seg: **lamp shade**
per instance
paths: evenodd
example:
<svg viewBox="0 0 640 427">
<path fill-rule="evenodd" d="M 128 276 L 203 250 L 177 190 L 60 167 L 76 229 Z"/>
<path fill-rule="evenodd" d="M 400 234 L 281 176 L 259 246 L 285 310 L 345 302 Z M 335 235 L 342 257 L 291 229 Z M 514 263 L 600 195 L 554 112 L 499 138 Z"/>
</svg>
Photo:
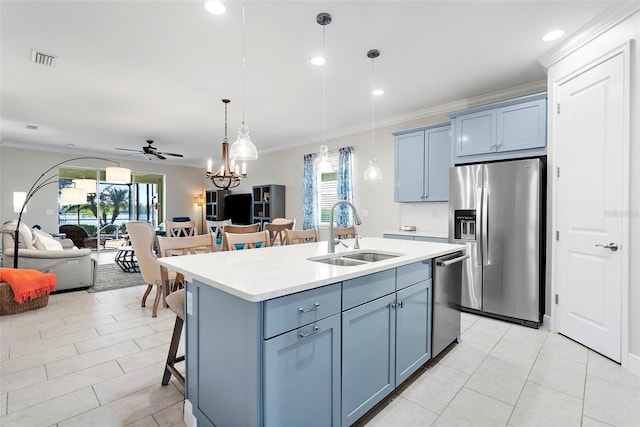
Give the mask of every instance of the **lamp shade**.
<svg viewBox="0 0 640 427">
<path fill-rule="evenodd" d="M 238 136 L 235 142 L 230 146 L 230 156 L 233 161 L 249 161 L 258 159 L 257 149 L 250 139 L 248 126 L 241 124 L 239 127 Z"/>
<path fill-rule="evenodd" d="M 109 182 L 114 183 L 127 184 L 131 183 L 131 170 L 126 168 L 116 167 L 106 167 L 106 181 Z"/>
<path fill-rule="evenodd" d="M 13 207 L 14 213 L 20 213 L 25 202 L 26 198 L 26 192 L 13 192 Z M 27 210 L 25 205 L 23 212 L 24 212 L 28 211 Z"/>
<path fill-rule="evenodd" d="M 96 180 L 92 179 L 75 179 L 71 181 L 75 184 L 75 188 L 79 188 L 84 190 L 89 193 L 95 193 L 96 191 Z"/>
<path fill-rule="evenodd" d="M 87 194 L 86 190 L 79 188 L 63 188 L 61 191 L 61 204 L 86 204 L 87 200 Z"/>
</svg>

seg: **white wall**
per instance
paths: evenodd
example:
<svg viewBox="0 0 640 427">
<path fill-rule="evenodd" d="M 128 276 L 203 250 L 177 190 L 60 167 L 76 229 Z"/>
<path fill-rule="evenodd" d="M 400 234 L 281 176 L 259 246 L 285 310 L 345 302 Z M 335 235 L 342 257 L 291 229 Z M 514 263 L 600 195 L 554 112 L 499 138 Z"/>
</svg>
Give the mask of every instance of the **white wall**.
<svg viewBox="0 0 640 427">
<path fill-rule="evenodd" d="M 42 172 L 59 162 L 78 156 L 74 155 L 5 147 L 0 147 L 0 223 L 17 218 L 17 214 L 13 213 L 13 204 L 12 200 L 14 191 L 27 191 Z M 188 216 L 199 221 L 201 209 L 193 204 L 193 196 L 205 189 L 204 173 L 202 169 L 168 165 L 158 161 L 137 162 L 133 161 L 121 161 L 120 166 L 129 168 L 133 171 L 160 174 L 166 174 L 166 217 L 179 216 Z M 39 191 L 28 204 L 27 211 L 23 216 L 24 223 L 30 226 L 38 223 L 47 232 L 58 232 L 57 203 L 57 185 L 52 184 Z M 68 164 L 77 166 L 103 168 L 113 165 L 105 161 L 95 160 L 79 160 Z"/>
<path fill-rule="evenodd" d="M 548 73 L 549 88 L 550 94 L 553 89 L 553 83 L 569 73 L 586 65 L 610 51 L 626 43 L 630 40 L 636 40 L 632 46 L 631 79 L 630 166 L 630 209 L 627 213 L 630 222 L 629 253 L 630 262 L 629 281 L 629 300 L 623 302 L 627 304 L 629 315 L 628 331 L 629 347 L 628 361 L 634 371 L 640 374 L 640 262 L 640 195 L 640 138 L 640 85 L 639 70 L 637 64 L 640 57 L 640 13 L 639 11 L 599 37 L 550 67 Z M 554 149 L 553 131 L 549 131 L 548 150 L 549 170 L 553 170 L 554 166 L 552 154 Z M 553 247 L 553 241 L 550 237 L 547 244 L 548 249 Z M 553 194 L 549 194 L 549 199 L 551 202 Z"/>
<path fill-rule="evenodd" d="M 441 213 L 446 211 L 446 203 L 424 203 L 402 204 L 393 202 L 394 150 L 394 139 L 392 133 L 398 131 L 430 124 L 448 121 L 446 116 L 440 115 L 419 120 L 375 129 L 375 155 L 383 174 L 383 181 L 364 181 L 363 176 L 371 154 L 370 131 L 327 140 L 326 143 L 331 151 L 347 146 L 354 147 L 353 169 L 354 185 L 354 203 L 364 222 L 358 229 L 362 236 L 374 236 L 381 237 L 384 231 L 397 230 L 401 224 L 409 223 L 427 231 L 447 231 L 446 214 Z M 248 179 L 232 192 L 237 193 L 250 192 L 253 185 L 277 184 L 286 185 L 286 216 L 296 218 L 297 224 L 302 224 L 302 201 L 303 155 L 318 151 L 320 142 L 268 154 L 261 154 L 258 161 L 248 163 Z M 326 239 L 325 233 L 321 229 L 321 238 Z"/>
</svg>

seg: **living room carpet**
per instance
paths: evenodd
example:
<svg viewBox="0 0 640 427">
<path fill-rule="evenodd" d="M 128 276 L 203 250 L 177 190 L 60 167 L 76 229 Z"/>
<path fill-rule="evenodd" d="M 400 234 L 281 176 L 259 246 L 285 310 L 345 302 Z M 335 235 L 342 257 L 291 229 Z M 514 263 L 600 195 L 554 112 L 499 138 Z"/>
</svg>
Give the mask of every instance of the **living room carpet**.
<svg viewBox="0 0 640 427">
<path fill-rule="evenodd" d="M 98 292 L 134 286 L 144 285 L 145 283 L 142 277 L 141 273 L 133 273 L 123 272 L 119 266 L 114 263 L 110 263 L 108 264 L 100 264 L 97 266 L 96 277 L 94 285 L 88 288 L 86 292 Z"/>
</svg>

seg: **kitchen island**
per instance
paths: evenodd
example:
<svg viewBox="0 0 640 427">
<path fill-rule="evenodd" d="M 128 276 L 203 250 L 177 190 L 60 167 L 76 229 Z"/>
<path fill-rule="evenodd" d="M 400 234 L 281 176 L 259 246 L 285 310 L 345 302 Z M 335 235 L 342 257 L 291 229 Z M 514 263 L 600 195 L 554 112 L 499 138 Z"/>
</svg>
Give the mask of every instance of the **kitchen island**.
<svg viewBox="0 0 640 427">
<path fill-rule="evenodd" d="M 159 259 L 163 266 L 184 274 L 187 281 L 186 306 L 186 422 L 191 411 L 199 426 L 224 426 L 351 425 L 430 358 L 431 308 L 431 259 L 463 250 L 465 246 L 362 237 L 358 251 L 338 246 L 335 254 L 327 254 L 327 242 Z"/>
</svg>

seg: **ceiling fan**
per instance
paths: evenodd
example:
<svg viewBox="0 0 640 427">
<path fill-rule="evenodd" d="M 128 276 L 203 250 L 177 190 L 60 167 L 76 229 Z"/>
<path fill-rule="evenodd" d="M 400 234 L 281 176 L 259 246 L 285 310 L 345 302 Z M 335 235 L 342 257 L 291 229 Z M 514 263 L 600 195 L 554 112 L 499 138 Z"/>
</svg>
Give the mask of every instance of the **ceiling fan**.
<svg viewBox="0 0 640 427">
<path fill-rule="evenodd" d="M 116 150 L 137 152 L 143 154 L 150 160 L 152 160 L 150 156 L 154 156 L 160 160 L 164 160 L 167 158 L 164 156 L 183 157 L 182 154 L 163 152 L 158 151 L 155 147 L 152 146 L 154 140 L 146 140 L 148 146 L 143 146 L 142 150 L 138 150 L 125 148 L 115 148 Z"/>
</svg>

